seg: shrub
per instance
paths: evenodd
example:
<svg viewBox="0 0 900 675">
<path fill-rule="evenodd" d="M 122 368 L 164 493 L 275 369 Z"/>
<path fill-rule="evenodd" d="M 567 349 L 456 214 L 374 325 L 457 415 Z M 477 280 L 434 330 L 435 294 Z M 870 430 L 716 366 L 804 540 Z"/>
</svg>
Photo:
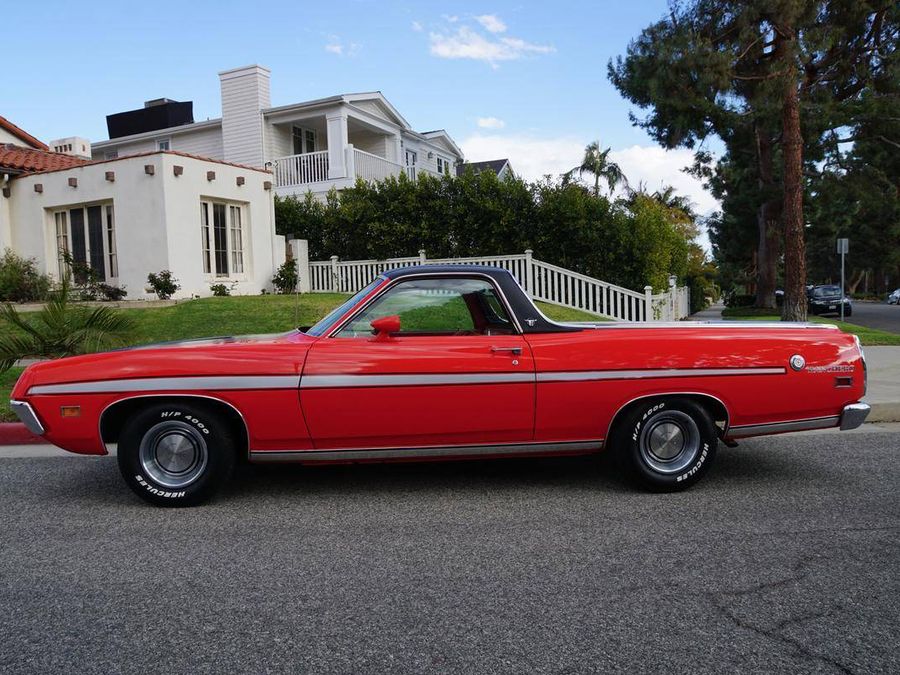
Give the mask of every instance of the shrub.
<svg viewBox="0 0 900 675">
<path fill-rule="evenodd" d="M 181 288 L 176 279 L 169 270 L 162 270 L 161 272 L 148 274 L 148 284 L 160 300 L 168 300 L 175 292 Z"/>
<path fill-rule="evenodd" d="M 756 298 L 754 295 L 730 293 L 725 298 L 725 305 L 730 308 L 751 307 L 755 304 Z"/>
<path fill-rule="evenodd" d="M 50 288 L 52 282 L 48 276 L 40 273 L 37 269 L 35 260 L 22 257 L 8 248 L 0 259 L 0 301 L 11 302 L 32 302 L 47 299 Z"/>
<path fill-rule="evenodd" d="M 125 287 L 114 286 L 104 283 L 99 283 L 97 287 L 100 298 L 105 301 L 119 301 L 124 299 L 127 295 L 127 291 Z"/>
<path fill-rule="evenodd" d="M 210 289 L 214 297 L 226 297 L 231 295 L 231 287 L 225 285 L 221 283 L 210 285 Z"/>
<path fill-rule="evenodd" d="M 0 336 L 0 372 L 7 370 L 19 359 L 33 357 L 56 357 L 69 356 L 103 349 L 123 336 L 132 326 L 131 320 L 116 310 L 106 307 L 90 307 L 76 304 L 73 300 L 69 279 L 65 278 L 58 290 L 51 294 L 49 302 L 42 310 L 26 318 L 11 304 L 0 305 L 0 321 L 4 321 L 15 330 L 4 330 Z"/>
<path fill-rule="evenodd" d="M 294 292 L 298 283 L 299 277 L 296 260 L 290 259 L 280 266 L 272 280 L 272 283 L 277 293 L 288 294 Z"/>
</svg>

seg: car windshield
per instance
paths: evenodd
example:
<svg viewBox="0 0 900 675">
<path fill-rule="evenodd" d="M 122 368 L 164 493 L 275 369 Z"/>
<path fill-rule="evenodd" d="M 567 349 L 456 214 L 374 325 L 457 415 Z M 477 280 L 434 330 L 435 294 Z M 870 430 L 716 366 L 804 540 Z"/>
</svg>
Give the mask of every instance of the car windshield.
<svg viewBox="0 0 900 675">
<path fill-rule="evenodd" d="M 835 286 L 827 286 L 817 287 L 814 291 L 814 297 L 824 297 L 831 296 L 840 295 L 841 291 L 839 286 Z"/>
<path fill-rule="evenodd" d="M 384 281 L 384 277 L 378 276 L 369 284 L 346 301 L 333 310 L 316 324 L 306 331 L 307 335 L 318 337 L 328 332 L 340 318 L 344 314 Z"/>
</svg>

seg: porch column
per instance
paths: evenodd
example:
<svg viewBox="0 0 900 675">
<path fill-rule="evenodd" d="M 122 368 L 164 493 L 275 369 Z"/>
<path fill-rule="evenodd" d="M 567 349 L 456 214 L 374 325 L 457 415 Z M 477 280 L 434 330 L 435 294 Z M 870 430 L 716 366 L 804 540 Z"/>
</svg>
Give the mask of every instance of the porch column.
<svg viewBox="0 0 900 675">
<path fill-rule="evenodd" d="M 329 166 L 328 179 L 345 178 L 347 174 L 345 163 L 345 148 L 348 143 L 348 134 L 347 115 L 345 111 L 341 110 L 334 113 L 329 113 L 326 117 L 326 122 Z"/>
<path fill-rule="evenodd" d="M 400 134 L 395 134 L 392 138 L 393 144 L 392 142 L 394 156 L 393 159 L 397 164 L 404 165 L 404 161 L 402 147 L 402 140 Z"/>
</svg>

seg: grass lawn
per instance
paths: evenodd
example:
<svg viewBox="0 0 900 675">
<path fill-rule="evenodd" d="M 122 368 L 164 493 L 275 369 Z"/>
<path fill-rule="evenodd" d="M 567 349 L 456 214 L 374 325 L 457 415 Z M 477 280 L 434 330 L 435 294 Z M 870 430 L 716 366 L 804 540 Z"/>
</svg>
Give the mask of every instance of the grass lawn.
<svg viewBox="0 0 900 675">
<path fill-rule="evenodd" d="M 900 345 L 900 334 L 869 328 L 846 322 L 842 323 L 837 319 L 814 316 L 809 316 L 809 322 L 828 323 L 839 326 L 842 331 L 857 335 L 864 346 Z M 725 308 L 721 315 L 726 319 L 768 320 L 773 321 L 779 321 L 781 316 L 773 315 L 771 310 L 749 307 L 751 308 Z"/>
<path fill-rule="evenodd" d="M 10 370 L 0 373 L 0 422 L 7 422 L 16 421 L 17 419 L 8 404 L 12 388 L 24 368 L 11 368 Z"/>
</svg>

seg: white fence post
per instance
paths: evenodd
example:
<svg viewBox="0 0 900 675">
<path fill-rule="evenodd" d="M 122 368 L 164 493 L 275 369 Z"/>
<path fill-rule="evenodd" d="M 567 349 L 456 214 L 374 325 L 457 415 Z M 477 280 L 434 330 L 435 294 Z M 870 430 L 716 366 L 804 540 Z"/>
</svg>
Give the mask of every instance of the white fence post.
<svg viewBox="0 0 900 675">
<path fill-rule="evenodd" d="M 419 256 L 419 260 L 422 265 L 426 264 L 427 259 L 426 257 L 426 253 L 425 249 L 420 249 L 418 252 Z"/>
<path fill-rule="evenodd" d="M 653 287 L 648 285 L 644 287 L 644 304 L 645 308 L 644 321 L 655 321 L 652 297 L 653 293 Z"/>
<path fill-rule="evenodd" d="M 331 258 L 331 265 L 332 279 L 331 290 L 334 292 L 339 292 L 340 288 L 339 279 L 338 256 L 334 255 Z"/>
<path fill-rule="evenodd" d="M 296 290 L 301 293 L 307 293 L 311 292 L 311 271 L 309 263 L 309 251 L 308 241 L 304 239 L 292 239 L 289 243 L 293 259 L 297 262 L 298 282 Z"/>
<path fill-rule="evenodd" d="M 522 280 L 526 291 L 529 296 L 533 296 L 534 290 L 534 278 L 533 255 L 533 250 L 529 249 L 525 249 L 525 278 Z"/>
</svg>

